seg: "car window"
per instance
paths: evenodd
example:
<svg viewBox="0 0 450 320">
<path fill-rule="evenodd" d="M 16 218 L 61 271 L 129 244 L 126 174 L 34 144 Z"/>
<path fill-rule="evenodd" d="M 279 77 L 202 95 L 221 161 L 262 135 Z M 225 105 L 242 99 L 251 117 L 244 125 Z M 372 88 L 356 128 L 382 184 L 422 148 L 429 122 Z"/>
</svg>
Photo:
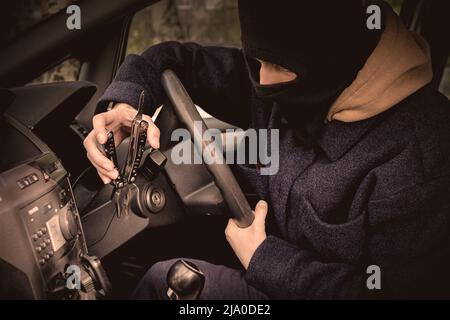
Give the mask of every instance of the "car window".
<svg viewBox="0 0 450 320">
<path fill-rule="evenodd" d="M 205 45 L 223 45 L 240 46 L 240 28 L 237 4 L 237 0 L 163 0 L 136 13 L 132 20 L 130 27 L 126 53 L 129 54 L 139 54 L 149 47 L 156 44 L 166 41 L 173 40 L 185 42 L 190 41 L 196 42 Z M 203 118 L 207 118 L 212 117 L 200 108 L 198 108 L 200 113 Z"/>
<path fill-rule="evenodd" d="M 59 64 L 53 68 L 47 71 L 42 74 L 37 78 L 29 83 L 32 84 L 49 83 L 67 81 L 74 81 L 78 80 L 79 73 L 80 69 L 80 61 L 76 59 L 72 58 L 64 61 Z"/>
<path fill-rule="evenodd" d="M 150 46 L 161 42 L 170 40 L 185 41 L 191 41 L 206 45 L 229 45 L 240 46 L 240 28 L 237 7 L 237 0 L 163 0 L 136 13 L 132 21 L 130 28 L 127 49 L 127 54 L 133 53 L 137 54 L 141 53 Z"/>
</svg>

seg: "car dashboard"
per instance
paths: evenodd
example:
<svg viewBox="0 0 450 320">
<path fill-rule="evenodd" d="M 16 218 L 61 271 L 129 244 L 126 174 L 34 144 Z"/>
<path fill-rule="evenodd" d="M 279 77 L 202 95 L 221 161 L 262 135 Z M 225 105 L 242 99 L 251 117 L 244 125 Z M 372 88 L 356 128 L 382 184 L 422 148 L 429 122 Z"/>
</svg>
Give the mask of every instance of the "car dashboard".
<svg viewBox="0 0 450 320">
<path fill-rule="evenodd" d="M 83 133 L 75 129 L 81 127 L 73 121 L 96 91 L 96 86 L 88 82 L 59 83 L 28 86 L 2 91 L 0 146 L 1 153 L 0 168 L 0 298 L 11 299 L 93 299 L 105 297 L 110 290 L 110 284 L 100 261 L 144 230 L 175 224 L 188 215 L 203 216 L 222 216 L 226 210 L 223 198 L 207 169 L 201 165 L 177 165 L 172 162 L 170 155 L 177 142 L 170 141 L 172 130 L 178 126 L 170 108 L 163 108 L 155 122 L 161 130 L 161 151 L 147 148 L 144 153 L 130 201 L 128 213 L 117 215 L 112 197 L 115 188 L 111 185 L 104 185 L 86 158 L 82 141 Z M 126 140 L 117 147 L 118 162 L 122 164 L 126 161 L 127 144 Z M 165 199 L 159 208 L 155 208 L 149 200 L 155 191 Z M 164 169 L 156 164 L 162 161 L 152 159 L 153 155 L 165 158 Z"/>
<path fill-rule="evenodd" d="M 69 179 L 69 172 L 65 169 L 57 155 L 27 126 L 5 111 L 1 120 L 0 198 L 0 297 L 6 299 L 95 299 L 106 295 L 110 289 L 109 281 L 98 258 L 89 255 L 78 210 Z"/>
</svg>

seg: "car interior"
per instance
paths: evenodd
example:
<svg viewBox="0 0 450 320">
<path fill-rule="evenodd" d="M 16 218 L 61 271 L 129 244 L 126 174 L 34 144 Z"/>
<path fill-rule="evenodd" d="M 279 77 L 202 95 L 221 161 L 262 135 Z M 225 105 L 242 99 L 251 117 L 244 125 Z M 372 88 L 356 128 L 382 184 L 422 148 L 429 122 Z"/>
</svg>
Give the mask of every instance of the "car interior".
<svg viewBox="0 0 450 320">
<path fill-rule="evenodd" d="M 239 27 L 236 0 L 211 1 L 125 0 L 80 0 L 75 2 L 82 10 L 82 26 L 81 30 L 69 30 L 66 26 L 67 13 L 62 9 L 10 39 L 0 51 L 0 108 L 2 115 L 0 123 L 0 297 L 26 299 L 128 299 L 140 279 L 155 262 L 180 257 L 200 259 L 236 268 L 242 268 L 225 238 L 224 230 L 229 218 L 230 207 L 238 206 L 244 222 L 248 219 L 248 206 L 253 207 L 258 200 L 240 174 L 225 166 L 214 168 L 203 165 L 176 165 L 171 161 L 170 152 L 179 142 L 169 139 L 174 128 L 185 127 L 192 133 L 188 120 L 203 120 L 207 128 L 216 128 L 223 132 L 235 126 L 214 118 L 195 106 L 188 95 L 179 94 L 182 85 L 169 70 L 162 78 L 168 99 L 152 118 L 161 130 L 161 149 L 153 150 L 147 145 L 142 156 L 128 212 L 120 215 L 112 201 L 113 185 L 104 185 L 86 157 L 83 141 L 91 129 L 97 101 L 108 86 L 127 54 L 140 54 L 147 46 L 168 40 L 188 41 L 227 46 L 239 46 Z M 431 45 L 434 76 L 432 85 L 450 97 L 450 42 L 444 29 L 448 27 L 448 13 L 445 9 L 446 1 L 403 0 L 393 2 L 406 25 L 422 35 Z M 65 286 L 70 265 L 81 265 L 81 290 L 69 290 Z M 127 140 L 117 148 L 118 161 L 122 164 L 126 161 Z M 193 11 L 203 11 L 200 27 L 192 25 Z M 237 184 L 223 185 L 221 177 L 229 178 L 233 171 Z M 61 78 L 54 74 L 63 69 L 70 70 Z"/>
</svg>

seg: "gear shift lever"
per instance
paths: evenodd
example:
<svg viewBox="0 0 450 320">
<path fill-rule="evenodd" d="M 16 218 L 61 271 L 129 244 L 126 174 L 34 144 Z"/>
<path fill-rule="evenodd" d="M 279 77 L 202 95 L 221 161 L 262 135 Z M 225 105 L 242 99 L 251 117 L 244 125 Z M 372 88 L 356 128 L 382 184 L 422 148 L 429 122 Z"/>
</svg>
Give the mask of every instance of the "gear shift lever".
<svg viewBox="0 0 450 320">
<path fill-rule="evenodd" d="M 183 260 L 179 260 L 173 264 L 168 271 L 166 280 L 169 287 L 167 293 L 170 300 L 197 300 L 203 289 L 205 280 L 205 276 L 196 265 L 191 262 Z"/>
</svg>

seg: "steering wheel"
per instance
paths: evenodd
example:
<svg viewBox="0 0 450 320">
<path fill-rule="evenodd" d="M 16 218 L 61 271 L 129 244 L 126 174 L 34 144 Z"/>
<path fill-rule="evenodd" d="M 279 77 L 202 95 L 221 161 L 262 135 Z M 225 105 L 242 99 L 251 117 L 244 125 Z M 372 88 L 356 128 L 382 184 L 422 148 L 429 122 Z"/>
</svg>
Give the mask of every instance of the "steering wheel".
<svg viewBox="0 0 450 320">
<path fill-rule="evenodd" d="M 208 129 L 192 100 L 179 79 L 172 70 L 167 70 L 163 72 L 161 80 L 167 96 L 174 110 L 173 110 L 180 121 L 188 130 L 195 146 L 203 158 L 206 167 L 212 176 L 216 185 L 220 191 L 230 211 L 231 215 L 239 227 L 245 228 L 251 225 L 254 219 L 254 214 L 232 172 L 226 163 L 221 152 L 214 152 L 214 150 L 222 150 L 211 145 L 214 141 L 204 141 L 203 136 L 204 132 Z"/>
</svg>

